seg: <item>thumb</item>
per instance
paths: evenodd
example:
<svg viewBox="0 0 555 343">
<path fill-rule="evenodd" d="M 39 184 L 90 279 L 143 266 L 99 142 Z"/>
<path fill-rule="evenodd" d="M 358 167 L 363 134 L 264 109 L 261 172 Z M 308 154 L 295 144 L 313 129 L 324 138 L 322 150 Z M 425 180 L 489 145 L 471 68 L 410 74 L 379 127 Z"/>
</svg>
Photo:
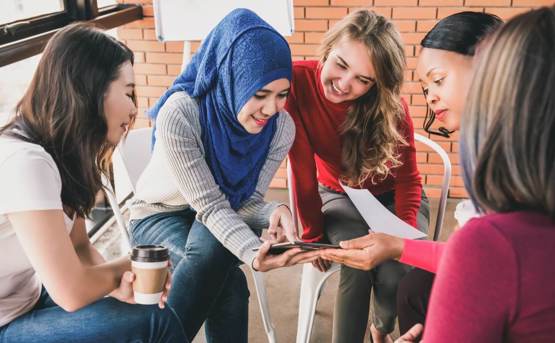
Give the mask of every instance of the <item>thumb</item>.
<svg viewBox="0 0 555 343">
<path fill-rule="evenodd" d="M 352 240 L 342 241 L 340 243 L 341 248 L 346 249 L 362 249 L 367 247 L 371 245 L 372 239 L 372 235 L 374 234 L 368 234 L 368 235 L 353 239 Z"/>
</svg>

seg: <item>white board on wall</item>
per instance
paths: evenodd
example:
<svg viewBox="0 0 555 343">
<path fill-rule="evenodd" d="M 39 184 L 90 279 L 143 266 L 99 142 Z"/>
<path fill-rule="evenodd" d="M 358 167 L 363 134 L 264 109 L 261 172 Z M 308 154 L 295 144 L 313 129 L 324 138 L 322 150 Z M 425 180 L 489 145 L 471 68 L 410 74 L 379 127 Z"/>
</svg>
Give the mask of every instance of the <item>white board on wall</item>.
<svg viewBox="0 0 555 343">
<path fill-rule="evenodd" d="M 284 36 L 290 36 L 294 31 L 294 16 L 292 0 L 154 0 L 155 25 L 156 35 L 159 41 L 187 41 L 204 39 L 213 27 L 227 14 L 235 8 L 246 8 L 251 9 L 271 25 Z"/>
</svg>

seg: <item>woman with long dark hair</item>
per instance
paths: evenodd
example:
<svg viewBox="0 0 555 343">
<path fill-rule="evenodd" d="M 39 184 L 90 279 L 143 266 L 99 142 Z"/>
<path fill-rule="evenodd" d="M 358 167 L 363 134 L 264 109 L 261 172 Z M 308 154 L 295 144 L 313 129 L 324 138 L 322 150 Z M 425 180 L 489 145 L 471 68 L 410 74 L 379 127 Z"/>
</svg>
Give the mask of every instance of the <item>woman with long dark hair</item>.
<svg viewBox="0 0 555 343">
<path fill-rule="evenodd" d="M 107 263 L 89 241 L 85 227 L 85 218 L 93 208 L 96 193 L 102 188 L 101 174 L 106 172 L 112 150 L 133 123 L 137 110 L 134 100 L 133 54 L 125 45 L 97 29 L 81 23 L 64 28 L 54 35 L 48 43 L 27 91 L 17 106 L 15 117 L 0 130 L 0 247 L 4 257 L 0 270 L 0 342 L 50 342 L 69 341 L 88 342 L 145 341 L 184 342 L 186 337 L 179 319 L 170 307 L 163 308 L 168 294 L 164 294 L 159 306 L 134 306 L 131 284 L 134 278 L 128 255 Z"/>
</svg>

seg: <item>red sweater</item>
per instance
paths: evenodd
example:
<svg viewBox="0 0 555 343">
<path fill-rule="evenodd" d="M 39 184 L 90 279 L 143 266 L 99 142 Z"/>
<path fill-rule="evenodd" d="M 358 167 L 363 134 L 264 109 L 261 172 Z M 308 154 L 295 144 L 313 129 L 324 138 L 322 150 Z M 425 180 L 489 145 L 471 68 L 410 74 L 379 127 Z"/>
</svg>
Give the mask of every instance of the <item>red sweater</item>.
<svg viewBox="0 0 555 343">
<path fill-rule="evenodd" d="M 296 127 L 296 135 L 294 143 L 289 153 L 289 159 L 293 173 L 293 186 L 300 218 L 303 228 L 303 241 L 320 241 L 323 237 L 323 227 L 322 202 L 318 192 L 318 182 L 338 192 L 342 192 L 338 179 L 341 174 L 341 163 L 342 141 L 339 129 L 346 118 L 349 103 L 334 104 L 325 98 L 320 80 L 320 69 L 318 61 L 295 61 L 293 67 L 293 80 L 290 94 L 287 101 L 286 108 L 294 120 Z M 399 147 L 401 166 L 392 170 L 392 174 L 378 184 L 372 184 L 369 179 L 363 186 L 376 196 L 395 189 L 395 209 L 398 216 L 412 226 L 416 226 L 416 217 L 420 206 L 422 186 L 416 163 L 413 126 L 406 103 L 402 101 L 406 120 L 400 128 L 401 133 L 410 145 Z"/>
<path fill-rule="evenodd" d="M 539 213 L 522 211 L 502 214 L 492 214 L 471 220 L 450 238 L 440 262 L 432 292 L 423 340 L 427 343 L 444 342 L 532 342 L 530 343 L 554 342 L 555 322 L 555 271 L 553 265 L 555 258 L 555 221 Z"/>
</svg>

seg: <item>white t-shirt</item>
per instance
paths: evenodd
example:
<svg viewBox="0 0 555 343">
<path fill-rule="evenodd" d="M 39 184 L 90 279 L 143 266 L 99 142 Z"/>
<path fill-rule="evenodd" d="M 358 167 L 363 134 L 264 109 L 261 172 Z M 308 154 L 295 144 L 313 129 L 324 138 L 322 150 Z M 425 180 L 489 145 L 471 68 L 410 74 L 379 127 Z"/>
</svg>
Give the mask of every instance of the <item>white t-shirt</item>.
<svg viewBox="0 0 555 343">
<path fill-rule="evenodd" d="M 60 174 L 53 159 L 40 145 L 29 143 L 13 138 L 0 135 L 0 251 L 2 255 L 2 261 L 0 265 L 0 326 L 7 324 L 15 318 L 27 312 L 34 306 L 40 295 L 41 283 L 31 265 L 20 244 L 17 236 L 6 214 L 16 212 L 38 210 L 62 209 L 61 192 L 62 187 Z M 68 235 L 73 225 L 73 221 L 64 215 Z"/>
</svg>

